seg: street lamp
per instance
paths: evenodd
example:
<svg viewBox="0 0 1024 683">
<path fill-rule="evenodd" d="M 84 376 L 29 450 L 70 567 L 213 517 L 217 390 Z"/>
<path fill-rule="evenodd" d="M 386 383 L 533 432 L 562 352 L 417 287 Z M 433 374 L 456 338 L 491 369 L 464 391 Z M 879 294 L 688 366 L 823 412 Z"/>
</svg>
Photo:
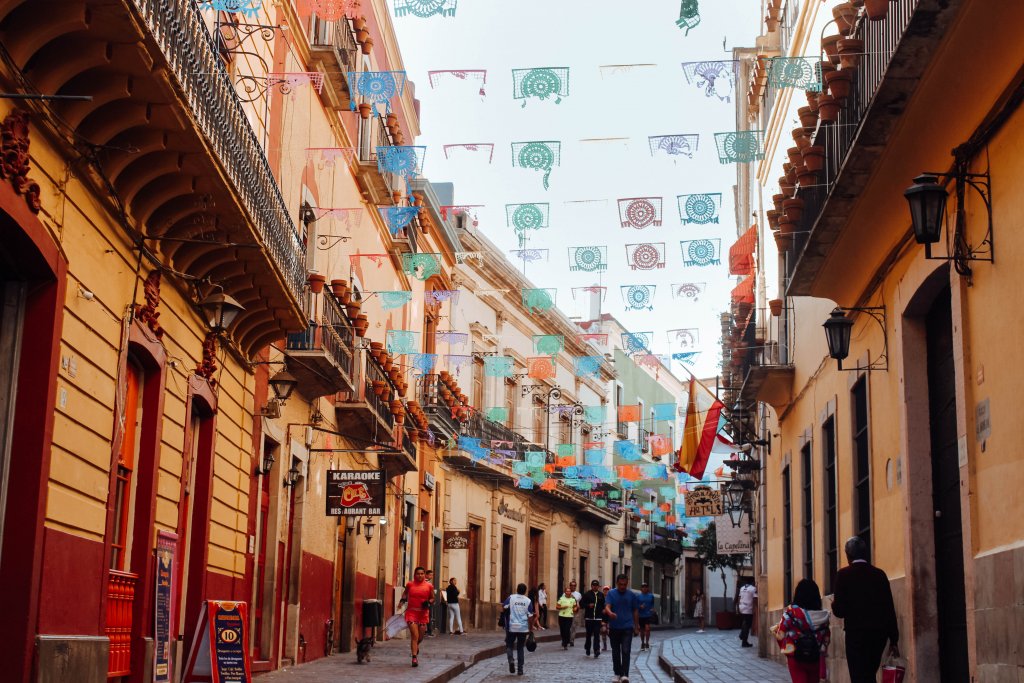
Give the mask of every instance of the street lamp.
<svg viewBox="0 0 1024 683">
<path fill-rule="evenodd" d="M 345 516 L 345 525 L 347 533 L 351 533 L 356 529 L 358 522 L 358 517 L 353 515 Z"/>
<path fill-rule="evenodd" d="M 830 357 L 841 362 L 848 357 L 852 329 L 854 322 L 844 314 L 842 309 L 837 307 L 832 312 L 830 318 L 823 323 L 825 330 Z"/>
<path fill-rule="evenodd" d="M 289 470 L 288 470 L 284 484 L 287 487 L 293 487 L 298 483 L 298 478 L 301 473 L 297 462 L 295 462 Z"/>
<path fill-rule="evenodd" d="M 269 474 L 275 461 L 274 455 L 272 449 L 265 449 L 262 459 L 262 467 L 257 466 L 257 474 L 265 475 Z"/>
<path fill-rule="evenodd" d="M 726 487 L 724 492 L 727 503 L 727 512 L 733 527 L 739 527 L 744 509 L 744 504 L 746 496 L 746 487 L 743 481 L 734 478 Z"/>
<path fill-rule="evenodd" d="M 286 368 L 273 375 L 268 382 L 275 395 L 276 399 L 281 403 L 284 404 L 298 384 L 296 378 L 288 372 Z"/>
<path fill-rule="evenodd" d="M 362 522 L 363 530 L 363 534 L 368 544 L 370 543 L 374 535 L 377 522 L 372 517 L 366 516 Z"/>
<path fill-rule="evenodd" d="M 204 314 L 205 320 L 212 332 L 219 333 L 225 331 L 244 309 L 237 301 L 222 292 L 217 292 L 206 297 L 198 303 Z"/>
<path fill-rule="evenodd" d="M 919 244 L 932 244 L 939 241 L 946 206 L 948 198 L 948 193 L 944 187 L 938 184 L 938 177 L 933 174 L 923 174 L 914 178 L 914 184 L 905 190 L 904 195 L 909 204 L 915 241 Z"/>
</svg>

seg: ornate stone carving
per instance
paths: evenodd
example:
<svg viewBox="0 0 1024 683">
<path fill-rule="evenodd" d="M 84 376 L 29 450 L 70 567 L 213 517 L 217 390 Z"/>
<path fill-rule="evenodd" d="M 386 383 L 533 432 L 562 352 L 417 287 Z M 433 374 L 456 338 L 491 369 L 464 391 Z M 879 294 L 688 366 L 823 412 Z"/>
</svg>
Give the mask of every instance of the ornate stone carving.
<svg viewBox="0 0 1024 683">
<path fill-rule="evenodd" d="M 40 188 L 39 184 L 27 176 L 30 169 L 28 114 L 22 111 L 16 110 L 8 115 L 0 126 L 0 176 L 10 181 L 15 191 L 24 197 L 29 208 L 34 214 L 41 210 Z"/>
<path fill-rule="evenodd" d="M 160 282 L 161 276 L 160 271 L 154 270 L 148 275 L 143 284 L 144 305 L 134 304 L 134 311 L 136 319 L 148 327 L 158 339 L 162 338 L 164 331 L 158 321 L 159 315 L 158 309 L 160 302 Z"/>
<path fill-rule="evenodd" d="M 204 378 L 209 382 L 211 386 L 216 386 L 216 380 L 214 376 L 217 371 L 217 363 L 216 359 L 217 349 L 217 338 L 216 334 L 212 332 L 208 332 L 203 343 L 203 357 L 202 362 L 196 367 L 196 374 Z"/>
</svg>

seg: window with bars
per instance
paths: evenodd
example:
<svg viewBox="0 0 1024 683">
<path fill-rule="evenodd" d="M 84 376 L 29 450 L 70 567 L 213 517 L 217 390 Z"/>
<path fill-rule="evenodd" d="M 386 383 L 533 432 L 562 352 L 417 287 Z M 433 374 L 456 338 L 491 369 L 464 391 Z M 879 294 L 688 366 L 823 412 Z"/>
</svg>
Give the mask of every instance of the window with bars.
<svg viewBox="0 0 1024 683">
<path fill-rule="evenodd" d="M 863 539 L 867 548 L 869 562 L 872 554 L 871 531 L 872 514 L 871 505 L 870 455 L 868 416 L 867 382 L 865 377 L 860 377 L 851 390 L 854 464 L 854 521 L 855 533 Z"/>
<path fill-rule="evenodd" d="M 783 594 L 784 602 L 788 602 L 791 598 L 793 592 L 792 569 L 792 525 L 791 492 L 791 472 L 788 465 L 782 472 L 783 498 L 783 575 L 784 581 Z"/>
<path fill-rule="evenodd" d="M 813 579 L 814 575 L 813 500 L 812 477 L 812 445 L 809 440 L 801 449 L 802 525 L 803 567 L 803 577 Z"/>
<path fill-rule="evenodd" d="M 835 433 L 835 418 L 831 415 L 822 426 L 821 448 L 823 457 L 824 481 L 825 487 L 823 499 L 824 504 L 825 542 L 825 595 L 833 592 L 834 579 L 839 567 L 838 502 Z"/>
</svg>

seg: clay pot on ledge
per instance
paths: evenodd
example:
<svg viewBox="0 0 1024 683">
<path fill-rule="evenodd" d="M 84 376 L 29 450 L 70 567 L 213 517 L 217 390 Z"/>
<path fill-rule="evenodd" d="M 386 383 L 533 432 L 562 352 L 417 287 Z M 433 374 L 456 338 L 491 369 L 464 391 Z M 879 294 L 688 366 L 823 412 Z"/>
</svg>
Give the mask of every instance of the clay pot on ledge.
<svg viewBox="0 0 1024 683">
<path fill-rule="evenodd" d="M 372 51 L 374 45 L 373 40 L 368 38 L 365 42 L 362 43 L 361 50 L 363 55 L 370 55 Z"/>
<path fill-rule="evenodd" d="M 768 12 L 765 18 L 766 27 L 769 33 L 775 32 L 779 28 L 781 20 L 781 8 L 772 6 L 768 6 Z"/>
<path fill-rule="evenodd" d="M 800 188 L 807 188 L 816 185 L 818 181 L 817 173 L 809 170 L 802 166 L 801 171 L 798 175 Z"/>
<path fill-rule="evenodd" d="M 782 310 L 783 306 L 783 299 L 773 299 L 768 302 L 770 310 L 772 315 L 777 317 L 781 315 Z"/>
<path fill-rule="evenodd" d="M 365 25 L 361 28 L 356 30 L 356 40 L 360 45 L 370 39 L 370 34 Z"/>
<path fill-rule="evenodd" d="M 889 0 L 864 0 L 864 7 L 869 20 L 874 21 L 880 21 L 886 18 Z"/>
<path fill-rule="evenodd" d="M 819 97 L 819 112 L 820 120 L 824 123 L 834 122 L 838 120 L 840 107 L 838 101 L 832 96 L 826 93 L 822 93 Z"/>
<path fill-rule="evenodd" d="M 810 138 L 805 128 L 801 126 L 792 130 L 792 137 L 797 146 L 801 149 L 811 145 Z"/>
<path fill-rule="evenodd" d="M 818 92 L 814 90 L 805 90 L 805 96 L 808 102 L 808 105 L 812 111 L 817 112 L 818 110 Z"/>
<path fill-rule="evenodd" d="M 776 211 L 781 213 L 783 210 L 783 203 L 785 196 L 780 193 L 772 196 L 772 200 Z"/>
<path fill-rule="evenodd" d="M 310 290 L 313 294 L 319 294 L 323 291 L 326 281 L 326 277 L 318 273 L 312 272 L 308 274 L 307 280 Z"/>
<path fill-rule="evenodd" d="M 838 67 L 829 61 L 820 61 L 819 64 L 820 73 L 822 78 L 821 84 L 824 88 L 825 75 L 836 71 Z"/>
<path fill-rule="evenodd" d="M 813 145 L 803 149 L 803 162 L 808 171 L 817 172 L 822 170 L 824 165 L 825 147 L 820 145 Z"/>
<path fill-rule="evenodd" d="M 362 337 L 366 334 L 369 326 L 368 317 L 364 314 L 360 314 L 356 319 L 353 325 L 357 336 Z"/>
<path fill-rule="evenodd" d="M 837 101 L 842 102 L 849 96 L 852 79 L 852 73 L 848 70 L 840 70 L 826 74 L 825 77 L 829 92 Z"/>
<path fill-rule="evenodd" d="M 860 59 L 864 51 L 864 44 L 863 40 L 851 38 L 844 38 L 838 41 L 841 69 L 844 70 L 857 69 Z"/>
<path fill-rule="evenodd" d="M 783 235 L 792 235 L 796 230 L 796 223 L 791 217 L 785 216 L 780 219 L 780 228 L 779 233 Z"/>
<path fill-rule="evenodd" d="M 402 196 L 401 191 L 397 190 L 392 190 L 392 198 L 395 205 L 399 204 Z"/>
<path fill-rule="evenodd" d="M 775 233 L 775 238 L 778 250 L 781 252 L 789 251 L 794 245 L 794 237 L 791 233 L 785 234 L 781 232 Z"/>
<path fill-rule="evenodd" d="M 817 126 L 818 118 L 817 113 L 811 110 L 812 109 L 809 106 L 805 107 L 800 107 L 798 110 L 798 114 L 802 125 L 806 128 L 812 130 Z"/>
<path fill-rule="evenodd" d="M 353 30 L 358 31 L 365 29 L 367 21 L 365 16 L 359 16 L 351 19 L 351 21 Z"/>
<path fill-rule="evenodd" d="M 372 112 L 372 106 L 368 103 L 360 103 L 358 106 L 359 113 L 362 119 L 367 120 L 371 118 Z"/>
<path fill-rule="evenodd" d="M 790 164 L 799 164 L 802 158 L 800 147 L 792 147 L 787 149 L 787 154 Z"/>
<path fill-rule="evenodd" d="M 766 210 L 766 214 L 769 225 L 773 228 L 777 228 L 779 220 L 783 212 L 774 209 Z"/>
<path fill-rule="evenodd" d="M 340 300 L 342 300 L 343 305 L 346 305 L 351 300 L 350 297 L 347 301 L 343 300 L 348 296 L 349 288 L 347 280 L 341 279 L 332 279 L 330 284 L 333 295 Z"/>
<path fill-rule="evenodd" d="M 785 177 L 779 179 L 780 188 L 784 197 L 787 198 L 793 197 L 795 194 L 795 183 L 791 183 Z M 780 226 L 782 221 L 780 220 Z"/>
<path fill-rule="evenodd" d="M 838 43 L 844 37 L 839 34 L 823 37 L 821 42 L 822 48 L 831 64 L 835 65 L 839 65 L 839 52 Z"/>
<path fill-rule="evenodd" d="M 852 2 L 844 2 L 832 7 L 832 13 L 834 18 L 839 32 L 845 35 L 850 34 L 854 29 L 856 25 L 856 21 L 859 10 Z"/>
<path fill-rule="evenodd" d="M 386 126 L 390 129 L 397 128 L 399 124 L 397 115 L 393 113 L 386 114 Z"/>
<path fill-rule="evenodd" d="M 357 301 L 351 300 L 345 305 L 347 317 L 351 320 L 356 319 L 360 315 L 361 307 L 361 303 Z"/>
<path fill-rule="evenodd" d="M 378 397 L 382 396 L 386 387 L 386 382 L 382 380 L 372 380 L 373 393 Z"/>
<path fill-rule="evenodd" d="M 800 198 L 792 198 L 784 201 L 784 208 L 786 219 L 795 223 L 799 222 L 802 216 L 804 208 L 804 200 Z M 780 224 L 782 219 L 780 217 Z"/>
</svg>

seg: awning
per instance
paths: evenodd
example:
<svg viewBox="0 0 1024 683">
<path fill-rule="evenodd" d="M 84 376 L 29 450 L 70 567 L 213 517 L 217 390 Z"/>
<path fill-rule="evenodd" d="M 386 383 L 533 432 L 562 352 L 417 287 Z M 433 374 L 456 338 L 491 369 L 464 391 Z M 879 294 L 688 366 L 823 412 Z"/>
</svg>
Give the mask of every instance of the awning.
<svg viewBox="0 0 1024 683">
<path fill-rule="evenodd" d="M 731 275 L 748 275 L 753 271 L 754 265 L 753 255 L 756 250 L 757 242 L 757 224 L 750 227 L 729 249 L 729 271 Z"/>
</svg>

